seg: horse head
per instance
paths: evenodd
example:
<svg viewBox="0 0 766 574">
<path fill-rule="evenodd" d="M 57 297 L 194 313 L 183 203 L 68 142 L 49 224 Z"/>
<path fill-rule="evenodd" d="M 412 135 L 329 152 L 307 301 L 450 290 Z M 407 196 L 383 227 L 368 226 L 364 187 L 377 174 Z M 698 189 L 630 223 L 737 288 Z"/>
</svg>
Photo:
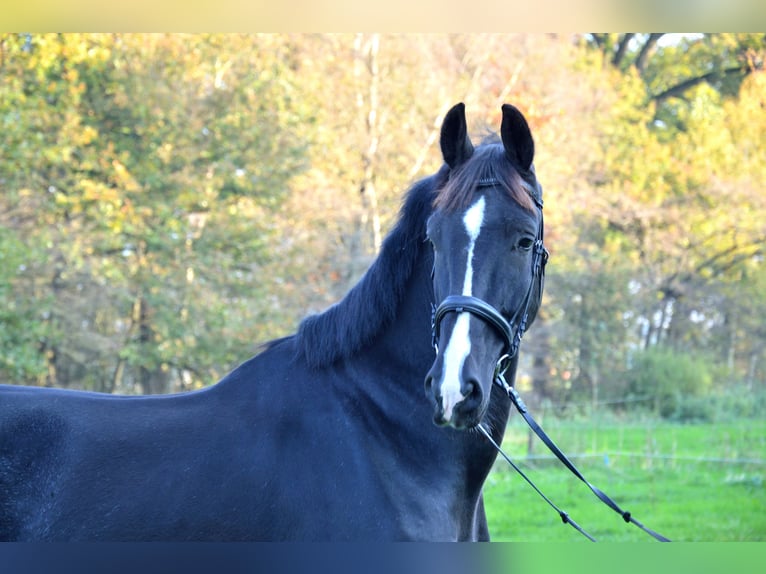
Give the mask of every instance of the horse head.
<svg viewBox="0 0 766 574">
<path fill-rule="evenodd" d="M 547 256 L 543 242 L 542 192 L 533 167 L 534 145 L 529 127 L 523 115 L 512 105 L 502 105 L 501 138 L 474 147 L 467 133 L 464 104 L 453 106 L 444 119 L 440 142 L 442 154 L 449 171 L 447 182 L 437 193 L 432 214 L 427 223 L 427 236 L 433 248 L 433 287 L 435 299 L 433 323 L 433 340 L 436 358 L 425 379 L 426 390 L 435 402 L 434 423 L 460 429 L 473 428 L 481 422 L 488 408 L 492 386 L 517 359 L 518 346 L 525 329 L 534 320 L 542 295 L 544 266 Z"/>
</svg>

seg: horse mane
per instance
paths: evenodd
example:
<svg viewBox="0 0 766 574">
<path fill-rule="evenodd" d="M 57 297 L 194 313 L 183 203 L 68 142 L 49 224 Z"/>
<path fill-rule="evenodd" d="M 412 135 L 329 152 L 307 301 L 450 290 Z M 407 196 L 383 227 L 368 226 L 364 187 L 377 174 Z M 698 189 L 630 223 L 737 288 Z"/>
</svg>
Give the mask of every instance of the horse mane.
<svg viewBox="0 0 766 574">
<path fill-rule="evenodd" d="M 494 180 L 500 183 L 510 197 L 526 209 L 532 211 L 536 208 L 532 195 L 534 187 L 507 158 L 505 150 L 498 137 L 494 134 L 489 134 L 476 149 L 472 156 L 451 175 L 449 181 L 434 200 L 434 206 L 440 209 L 453 212 L 457 210 L 467 208 L 469 203 L 474 196 L 477 185 L 482 181 Z"/>
<path fill-rule="evenodd" d="M 356 285 L 338 302 L 319 314 L 309 316 L 300 323 L 296 336 L 297 353 L 313 368 L 320 368 L 352 355 L 370 343 L 376 335 L 393 321 L 425 238 L 425 223 L 432 210 L 432 205 L 436 192 L 446 183 L 448 170 L 444 165 L 440 171 L 415 183 L 407 193 L 397 222 L 384 240 L 379 255 Z"/>
<path fill-rule="evenodd" d="M 295 338 L 297 356 L 303 358 L 311 368 L 321 368 L 353 355 L 371 342 L 394 318 L 415 265 L 420 248 L 425 238 L 425 223 L 435 207 L 449 211 L 466 207 L 481 179 L 495 179 L 505 188 L 510 197 L 526 209 L 533 210 L 535 205 L 530 193 L 532 186 L 507 158 L 502 144 L 496 135 L 490 135 L 477 147 L 469 160 L 453 172 L 445 164 L 438 172 L 415 183 L 406 194 L 398 220 L 383 242 L 379 255 L 356 285 L 339 301 L 321 313 L 306 317 L 299 325 Z M 268 347 L 280 342 L 274 340 Z"/>
</svg>

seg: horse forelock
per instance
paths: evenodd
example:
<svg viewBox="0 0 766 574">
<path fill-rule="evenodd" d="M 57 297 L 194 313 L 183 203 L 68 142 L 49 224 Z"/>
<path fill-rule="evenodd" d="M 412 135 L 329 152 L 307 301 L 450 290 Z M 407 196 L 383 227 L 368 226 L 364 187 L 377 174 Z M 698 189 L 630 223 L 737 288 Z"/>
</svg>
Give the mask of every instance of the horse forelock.
<svg viewBox="0 0 766 574">
<path fill-rule="evenodd" d="M 513 200 L 529 211 L 535 210 L 535 203 L 531 193 L 533 187 L 519 172 L 506 157 L 505 151 L 501 143 L 495 143 L 494 138 L 490 138 L 490 143 L 484 143 L 476 148 L 471 158 L 453 172 L 442 190 L 438 194 L 434 201 L 434 207 L 440 209 L 451 212 L 466 209 L 474 196 L 478 183 L 482 180 L 496 180 Z"/>
<path fill-rule="evenodd" d="M 414 184 L 407 193 L 397 222 L 382 244 L 380 253 L 361 279 L 342 299 L 323 312 L 306 318 L 300 323 L 296 337 L 298 354 L 313 368 L 328 366 L 340 359 L 349 357 L 370 343 L 388 325 L 393 321 L 425 239 L 425 223 L 431 213 L 434 195 L 446 180 L 447 170 L 443 168 L 439 172 Z"/>
</svg>

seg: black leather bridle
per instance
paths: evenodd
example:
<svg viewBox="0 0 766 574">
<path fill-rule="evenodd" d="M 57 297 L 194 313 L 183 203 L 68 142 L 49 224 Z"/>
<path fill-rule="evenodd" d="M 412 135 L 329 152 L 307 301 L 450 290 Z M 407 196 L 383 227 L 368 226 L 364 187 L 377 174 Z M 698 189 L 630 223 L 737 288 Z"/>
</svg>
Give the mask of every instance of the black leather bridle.
<svg viewBox="0 0 766 574">
<path fill-rule="evenodd" d="M 485 321 L 494 327 L 504 342 L 503 352 L 497 362 L 493 378 L 497 382 L 501 378 L 518 352 L 521 340 L 528 326 L 529 309 L 535 287 L 537 284 L 537 299 L 536 304 L 538 308 L 541 300 L 544 286 L 544 273 L 549 254 L 543 243 L 544 237 L 543 203 L 539 187 L 533 192 L 529 192 L 540 212 L 540 220 L 535 241 L 533 245 L 532 278 L 521 304 L 509 321 L 494 307 L 478 297 L 461 295 L 449 295 L 432 311 L 432 345 L 437 352 L 441 321 L 446 314 L 453 312 L 458 314 L 467 312 Z M 492 177 L 478 181 L 477 188 L 499 186 L 500 182 Z"/>
</svg>

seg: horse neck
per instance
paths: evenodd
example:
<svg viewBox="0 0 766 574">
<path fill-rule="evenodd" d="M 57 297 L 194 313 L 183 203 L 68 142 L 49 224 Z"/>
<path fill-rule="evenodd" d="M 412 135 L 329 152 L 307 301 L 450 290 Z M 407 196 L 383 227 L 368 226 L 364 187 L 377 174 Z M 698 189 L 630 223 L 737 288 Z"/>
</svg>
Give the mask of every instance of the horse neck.
<svg viewBox="0 0 766 574">
<path fill-rule="evenodd" d="M 434 352 L 431 342 L 431 313 L 433 298 L 433 291 L 430 273 L 433 263 L 432 256 L 429 250 L 422 246 L 411 275 L 408 281 L 393 321 L 382 329 L 375 343 L 367 350 L 384 360 L 389 361 L 408 375 L 423 380 L 434 359 Z M 422 394 L 423 390 L 419 385 L 417 392 Z"/>
<path fill-rule="evenodd" d="M 477 500 L 483 483 L 497 456 L 495 449 L 477 432 L 468 432 L 436 427 L 433 423 L 433 406 L 427 397 L 424 388 L 425 377 L 435 358 L 432 342 L 431 318 L 434 301 L 431 273 L 433 261 L 430 249 L 423 245 L 393 321 L 379 333 L 374 342 L 352 359 L 357 374 L 364 372 L 372 366 L 383 384 L 363 385 L 356 390 L 377 406 L 370 412 L 385 413 L 400 432 L 387 434 L 390 441 L 405 441 L 397 451 L 402 456 L 409 452 L 421 453 L 412 464 L 425 465 L 421 470 L 435 473 L 432 485 L 441 484 L 446 492 L 467 500 Z M 497 401 L 490 409 L 488 427 L 499 443 L 508 419 L 509 405 L 507 397 L 497 396 L 493 393 L 493 401 Z M 509 375 L 516 369 L 514 364 Z"/>
</svg>

